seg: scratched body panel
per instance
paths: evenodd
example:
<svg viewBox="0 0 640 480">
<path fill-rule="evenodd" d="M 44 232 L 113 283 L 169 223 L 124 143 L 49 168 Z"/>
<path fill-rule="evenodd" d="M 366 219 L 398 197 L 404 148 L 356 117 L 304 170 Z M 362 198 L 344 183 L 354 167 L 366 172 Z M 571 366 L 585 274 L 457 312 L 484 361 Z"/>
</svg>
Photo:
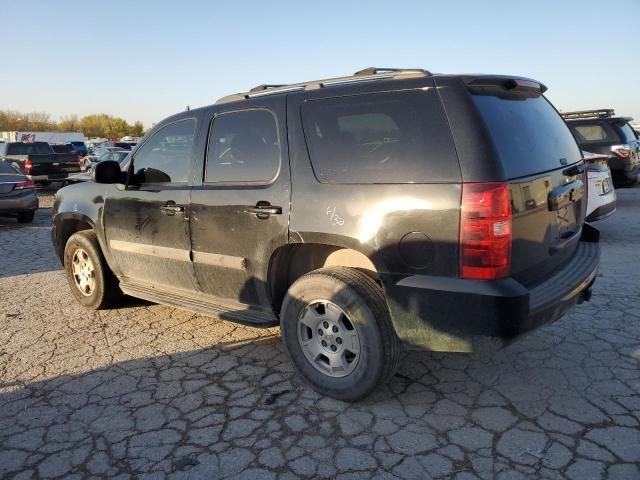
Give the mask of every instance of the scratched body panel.
<svg viewBox="0 0 640 480">
<path fill-rule="evenodd" d="M 169 216 L 161 212 L 160 207 L 170 201 L 183 205 L 189 205 L 189 191 L 187 187 L 154 191 L 141 191 L 115 190 L 106 198 L 104 222 L 107 240 L 115 263 L 112 267 L 119 276 L 190 290 L 198 290 L 195 274 L 190 258 L 190 240 L 188 220 L 181 214 Z"/>
</svg>

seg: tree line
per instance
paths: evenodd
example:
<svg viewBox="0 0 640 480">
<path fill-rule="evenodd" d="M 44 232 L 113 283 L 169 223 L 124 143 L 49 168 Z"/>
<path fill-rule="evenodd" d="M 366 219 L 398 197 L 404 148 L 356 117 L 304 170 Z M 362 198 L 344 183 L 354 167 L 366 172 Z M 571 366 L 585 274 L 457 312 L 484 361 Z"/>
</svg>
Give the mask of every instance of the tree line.
<svg viewBox="0 0 640 480">
<path fill-rule="evenodd" d="M 0 131 L 72 131 L 81 132 L 87 137 L 119 138 L 127 135 L 138 137 L 144 135 L 144 128 L 141 122 L 137 121 L 132 125 L 128 124 L 126 120 L 105 114 L 92 114 L 80 118 L 75 114 L 64 116 L 57 121 L 52 120 L 48 113 L 40 112 L 32 112 L 26 113 L 10 110 L 0 110 Z"/>
</svg>

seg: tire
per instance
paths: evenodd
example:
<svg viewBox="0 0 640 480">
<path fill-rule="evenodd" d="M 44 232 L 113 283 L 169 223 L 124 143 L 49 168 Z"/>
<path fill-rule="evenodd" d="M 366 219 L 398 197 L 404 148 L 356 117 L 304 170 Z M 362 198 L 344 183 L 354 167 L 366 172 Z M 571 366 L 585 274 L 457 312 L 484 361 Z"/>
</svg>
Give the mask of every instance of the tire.
<svg viewBox="0 0 640 480">
<path fill-rule="evenodd" d="M 95 231 L 85 230 L 74 234 L 68 239 L 64 253 L 64 269 L 72 293 L 78 302 L 85 307 L 96 310 L 112 307 L 116 305 L 122 296 L 117 279 L 110 270 L 102 254 Z M 88 259 L 91 267 L 83 268 L 88 265 Z"/>
<path fill-rule="evenodd" d="M 367 396 L 380 385 L 387 382 L 394 374 L 399 362 L 401 346 L 392 324 L 382 288 L 368 275 L 355 269 L 340 267 L 330 267 L 311 272 L 301 277 L 289 288 L 282 305 L 280 323 L 283 341 L 290 358 L 300 375 L 319 393 L 344 401 L 354 402 Z M 314 331 L 311 324 L 317 319 L 321 320 Z M 334 321 L 340 310 L 345 315 Z M 357 345 L 357 354 L 349 350 Z M 340 335 L 346 335 L 344 341 Z M 334 346 L 339 350 L 332 350 Z"/>
<path fill-rule="evenodd" d="M 35 213 L 34 211 L 29 211 L 27 212 L 23 212 L 19 213 L 17 219 L 19 223 L 32 223 L 34 219 Z"/>
</svg>

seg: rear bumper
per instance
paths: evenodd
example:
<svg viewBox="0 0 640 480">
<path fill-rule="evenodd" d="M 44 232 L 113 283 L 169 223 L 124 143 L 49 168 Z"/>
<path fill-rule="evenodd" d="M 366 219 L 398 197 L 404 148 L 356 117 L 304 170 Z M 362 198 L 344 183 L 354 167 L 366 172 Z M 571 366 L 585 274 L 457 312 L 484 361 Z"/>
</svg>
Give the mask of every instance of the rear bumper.
<svg viewBox="0 0 640 480">
<path fill-rule="evenodd" d="M 80 173 L 80 170 L 72 172 L 60 172 L 47 174 L 31 175 L 25 175 L 34 182 L 51 181 L 65 180 L 70 174 Z"/>
<path fill-rule="evenodd" d="M 616 210 L 616 199 L 604 205 L 598 207 L 586 217 L 587 221 L 591 222 L 603 219 L 613 214 Z"/>
<path fill-rule="evenodd" d="M 465 352 L 501 348 L 519 337 L 561 317 L 574 304 L 590 297 L 590 289 L 596 276 L 600 255 L 597 229 L 585 224 L 582 238 L 571 260 L 540 284 L 532 288 L 528 288 L 511 278 L 492 281 L 470 280 L 417 275 L 396 279 L 382 275 L 383 283 L 391 315 L 397 334 L 407 347 L 437 351 L 450 351 Z"/>
<path fill-rule="evenodd" d="M 21 195 L 14 197 L 10 197 L 6 198 L 0 197 L 0 215 L 16 214 L 22 212 L 33 211 L 39 208 L 39 202 L 35 192 L 27 195 Z"/>
</svg>

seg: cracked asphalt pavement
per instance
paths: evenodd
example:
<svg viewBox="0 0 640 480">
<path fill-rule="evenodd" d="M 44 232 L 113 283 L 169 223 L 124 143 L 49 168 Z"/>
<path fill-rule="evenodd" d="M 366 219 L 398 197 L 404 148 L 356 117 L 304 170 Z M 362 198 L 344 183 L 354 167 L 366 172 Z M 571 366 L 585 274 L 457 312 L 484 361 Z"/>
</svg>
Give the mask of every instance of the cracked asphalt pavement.
<svg viewBox="0 0 640 480">
<path fill-rule="evenodd" d="M 41 208 L 32 226 L 18 225 L 13 219 L 0 221 L 0 478 L 245 478 L 250 479 L 351 478 L 505 478 L 640 479 L 640 293 L 639 288 L 640 188 L 619 190 L 617 214 L 598 223 L 603 247 L 602 262 L 592 301 L 576 307 L 569 316 L 494 354 L 407 353 L 394 380 L 365 401 L 350 405 L 318 395 L 297 377 L 282 348 L 277 329 L 256 329 L 132 299 L 120 309 L 98 312 L 87 311 L 74 302 L 49 240 L 50 210 Z"/>
</svg>

